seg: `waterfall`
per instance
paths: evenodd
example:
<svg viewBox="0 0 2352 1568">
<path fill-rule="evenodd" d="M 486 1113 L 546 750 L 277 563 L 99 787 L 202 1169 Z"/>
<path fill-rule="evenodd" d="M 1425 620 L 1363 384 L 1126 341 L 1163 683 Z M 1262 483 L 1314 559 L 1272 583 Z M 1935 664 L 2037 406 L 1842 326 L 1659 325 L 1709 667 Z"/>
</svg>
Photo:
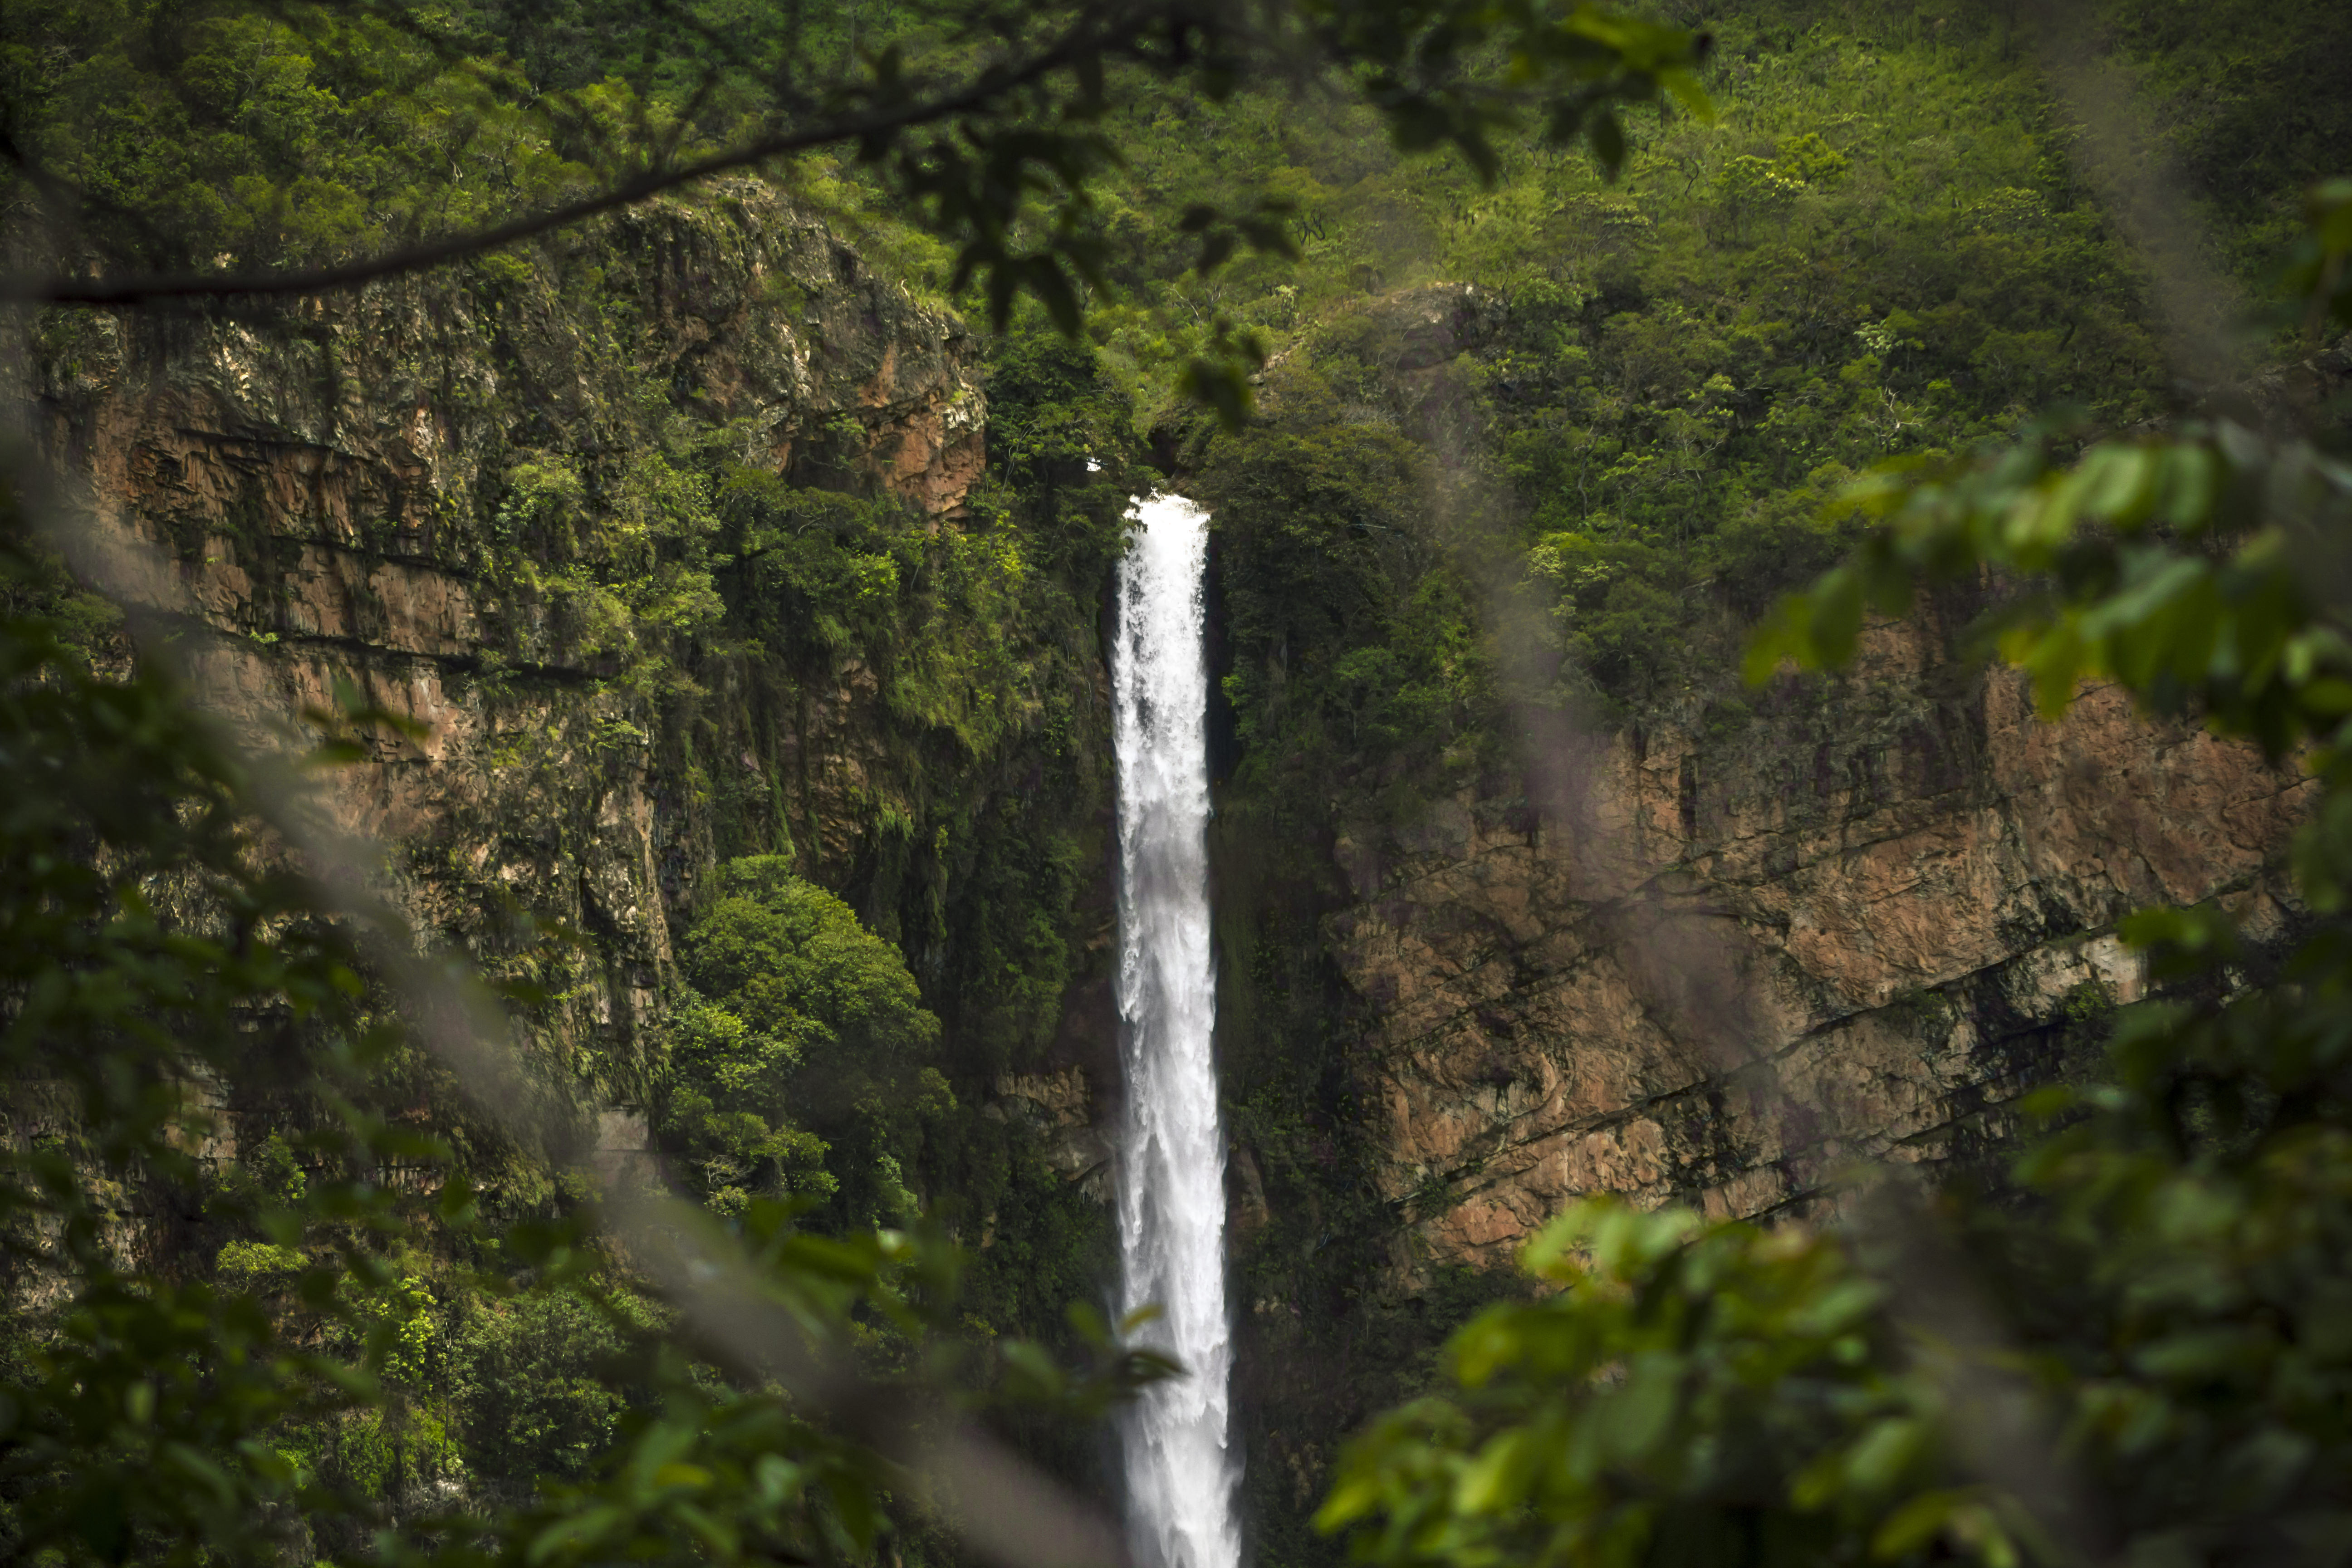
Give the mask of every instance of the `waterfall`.
<svg viewBox="0 0 2352 1568">
<path fill-rule="evenodd" d="M 1227 1394 L 1232 1350 L 1224 1274 L 1224 1153 L 1212 1046 L 1214 998 L 1207 879 L 1207 675 L 1203 638 L 1207 514 L 1182 498 L 1154 493 L 1131 513 L 1142 525 L 1119 569 L 1118 629 L 1112 655 L 1120 854 L 1118 1007 L 1122 1017 L 1127 1088 L 1119 1194 L 1122 1311 L 1157 1303 L 1166 1314 L 1138 1338 L 1174 1354 L 1189 1375 L 1149 1389 L 1126 1425 L 1126 1468 L 1133 1541 L 1139 1568 L 1238 1568 L 1241 1539 L 1234 1504 L 1239 1468 L 1229 1447 Z"/>
</svg>

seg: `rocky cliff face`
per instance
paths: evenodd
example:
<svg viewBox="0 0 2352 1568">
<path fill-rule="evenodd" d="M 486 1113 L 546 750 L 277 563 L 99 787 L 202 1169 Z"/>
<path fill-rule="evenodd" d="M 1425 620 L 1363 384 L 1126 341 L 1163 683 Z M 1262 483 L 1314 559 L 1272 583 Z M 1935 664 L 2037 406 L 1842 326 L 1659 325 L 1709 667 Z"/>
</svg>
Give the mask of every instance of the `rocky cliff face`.
<svg viewBox="0 0 2352 1568">
<path fill-rule="evenodd" d="M 1513 1267 L 1521 1243 L 1581 1195 L 1618 1192 L 1644 1205 L 1685 1201 L 1716 1216 L 1831 1218 L 1846 1175 L 1873 1162 L 1994 1177 L 2016 1145 L 2022 1094 L 2096 1064 L 2100 1015 L 2143 994 L 2147 979 L 2114 924 L 2147 903 L 2221 902 L 2258 938 L 2297 920 L 2282 858 L 2315 790 L 2302 773 L 2186 724 L 2148 721 L 2112 689 L 2085 689 L 2062 723 L 2041 721 L 2017 671 L 1966 668 L 1949 651 L 1958 608 L 1870 631 L 1856 666 L 1835 678 L 1784 677 L 1752 693 L 1724 680 L 1612 732 L 1558 737 L 1398 822 L 1362 812 L 1331 844 L 1293 850 L 1279 879 L 1253 870 L 1286 852 L 1237 814 L 1224 831 L 1221 1028 L 1237 1142 L 1228 1184 L 1242 1345 L 1236 1385 L 1253 1527 L 1284 1560 L 1315 1561 L 1330 1547 L 1310 1526 L 1339 1445 L 1374 1414 L 1422 1391 L 1434 1346 L 1485 1302 L 1524 1288 Z"/>
<path fill-rule="evenodd" d="M 982 468 L 985 408 L 971 342 L 782 203 L 746 185 L 698 207 L 653 207 L 537 255 L 268 316 L 68 321 L 37 343 L 35 425 L 92 519 L 158 551 L 202 695 L 265 740 L 350 697 L 423 727 L 359 726 L 369 758 L 331 777 L 336 809 L 391 847 L 390 876 L 422 929 L 550 992 L 528 1033 L 558 1080 L 625 1100 L 641 1094 L 677 977 L 670 932 L 713 860 L 755 848 L 789 853 L 899 941 L 929 988 L 966 962 L 1005 1016 L 961 1027 L 1055 1037 L 1025 1054 L 973 1049 L 971 1097 L 1074 1191 L 1105 1191 L 1112 1031 L 1106 978 L 1062 967 L 1109 919 L 1076 826 L 1099 814 L 1104 714 L 1089 603 L 1033 624 L 1004 616 L 1004 648 L 894 674 L 870 642 L 788 659 L 696 618 L 693 583 L 662 568 L 709 529 L 672 483 L 687 454 L 721 449 L 736 469 L 896 500 L 918 534 L 956 540 Z M 2259 932 L 2294 918 L 2276 862 L 2308 793 L 2298 773 L 2089 690 L 2063 724 L 2041 724 L 2015 676 L 1960 669 L 1934 618 L 1879 629 L 1853 672 L 1681 707 L 1530 759 L 1526 777 L 1441 800 L 1412 827 L 1336 843 L 1339 901 L 1302 891 L 1225 959 L 1268 978 L 1227 993 L 1234 1017 L 1286 992 L 1296 1033 L 1252 1024 L 1270 1050 L 1336 1032 L 1345 1068 L 1298 1098 L 1343 1102 L 1360 1127 L 1238 1106 L 1233 1173 L 1261 1511 L 1311 1508 L 1327 1444 L 1364 1412 L 1333 1389 L 1370 1365 L 1402 1379 L 1426 1336 L 1378 1316 L 1446 1265 L 1504 1266 L 1518 1240 L 1580 1194 L 1608 1189 L 1742 1215 L 1804 1211 L 1853 1160 L 1937 1161 L 1998 1142 L 2066 1026 L 2137 994 L 2142 983 L 2112 923 L 2143 902 L 2224 900 Z M 1347 1184 L 1357 1142 L 1381 1211 L 1380 1245 L 1358 1249 L 1346 1215 L 1306 1212 Z M 1397 351 L 1405 369 L 1452 354 L 1454 321 L 1414 300 Z M 983 1207 L 971 1239 L 1027 1272 L 1056 1215 L 1038 1208 L 1018 1249 Z M 1300 1259 L 1385 1253 L 1395 1268 L 1304 1293 Z M 957 926 L 956 900 L 1008 911 L 1034 950 Z M 637 1163 L 645 1119 L 611 1116 L 611 1164 Z M 1286 950 L 1330 965 L 1339 1004 L 1318 1018 L 1319 971 L 1284 969 Z M 548 960 L 519 912 L 589 939 Z M 1041 778 L 1095 771 L 1059 789 L 1051 835 L 1034 831 Z"/>
<path fill-rule="evenodd" d="M 264 743 L 283 743 L 303 714 L 354 699 L 421 725 L 415 736 L 362 724 L 368 759 L 331 776 L 338 815 L 391 847 L 394 882 L 424 931 L 520 963 L 512 910 L 592 938 L 551 979 L 559 994 L 536 1037 L 577 1074 L 625 1095 L 674 971 L 667 919 L 720 847 L 714 816 L 735 796 L 785 796 L 808 863 L 842 875 L 898 782 L 873 774 L 893 721 L 863 659 L 791 672 L 782 716 L 739 702 L 745 672 L 689 636 L 691 563 L 709 521 L 674 482 L 677 452 L 716 443 L 748 468 L 889 497 L 950 530 L 982 464 L 985 407 L 972 344 L 955 320 L 875 274 L 817 223 L 749 183 L 692 207 L 655 205 L 546 248 L 262 314 L 58 318 L 36 347 L 34 426 L 96 525 L 147 541 L 170 564 L 162 606 L 189 617 L 188 668 L 199 694 Z M 557 495 L 535 515 L 517 504 L 519 474 Z"/>
<path fill-rule="evenodd" d="M 1326 921 L 1344 974 L 1376 1020 L 1364 1047 L 1381 1195 L 1405 1207 L 1423 1260 L 1505 1264 L 1521 1239 L 1579 1194 L 1609 1190 L 1744 1216 L 1802 1207 L 1859 1160 L 1934 1161 L 1980 1147 L 2014 1125 L 2007 1102 L 2049 1075 L 2055 1030 L 2141 993 L 2144 979 L 2112 923 L 2141 904 L 2223 901 L 2259 935 L 2291 918 L 2279 858 L 2313 787 L 2298 771 L 2183 724 L 2145 721 L 2113 689 L 2086 689 L 2063 722 L 2042 722 L 2016 671 L 1964 672 L 1948 661 L 1933 618 L 1877 629 L 1852 673 L 1832 681 L 1785 677 L 1738 710 L 1683 715 L 1535 763 L 1559 808 L 1458 797 L 1381 854 L 1341 841 L 1356 903 Z"/>
</svg>

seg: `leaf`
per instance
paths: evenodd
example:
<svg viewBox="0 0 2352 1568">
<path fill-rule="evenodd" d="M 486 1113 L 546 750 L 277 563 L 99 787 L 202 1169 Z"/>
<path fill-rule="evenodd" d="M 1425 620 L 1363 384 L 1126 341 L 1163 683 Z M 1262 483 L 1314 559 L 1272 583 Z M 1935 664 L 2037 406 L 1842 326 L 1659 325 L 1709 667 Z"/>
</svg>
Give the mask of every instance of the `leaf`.
<svg viewBox="0 0 2352 1568">
<path fill-rule="evenodd" d="M 1000 1355 L 1025 1386 L 1024 1391 L 1034 1397 L 1050 1397 L 1062 1390 L 1066 1382 L 1062 1370 L 1043 1348 L 1029 1341 L 1012 1340 L 999 1342 Z"/>
<path fill-rule="evenodd" d="M 1230 359 L 1215 360 L 1197 356 L 1188 362 L 1179 378 L 1179 391 L 1207 406 L 1227 430 L 1238 430 L 1244 426 L 1255 403 L 1245 369 Z"/>
<path fill-rule="evenodd" d="M 1685 67 L 1671 66 L 1657 73 L 1660 86 L 1698 121 L 1706 124 L 1714 124 L 1717 117 L 1716 107 L 1701 84 L 1696 72 Z"/>
<path fill-rule="evenodd" d="M 700 1466 L 673 1460 L 660 1466 L 653 1472 L 652 1482 L 657 1488 L 679 1488 L 688 1489 L 702 1489 L 711 1486 L 714 1478 L 709 1470 Z"/>
<path fill-rule="evenodd" d="M 1065 1308 L 1065 1319 L 1085 1345 L 1097 1350 L 1108 1349 L 1114 1342 L 1110 1330 L 1099 1310 L 1092 1303 L 1075 1300 Z"/>
<path fill-rule="evenodd" d="M 1941 1534 L 1956 1508 L 1968 1500 L 1969 1493 L 1954 1490 L 1939 1490 L 1921 1494 L 1900 1506 L 1881 1523 L 1871 1538 L 1871 1554 L 1880 1561 L 1889 1561 L 1918 1552 Z"/>
<path fill-rule="evenodd" d="M 574 1547 L 593 1547 L 628 1518 L 625 1510 L 618 1505 L 607 1501 L 568 1515 L 560 1516 L 531 1538 L 524 1552 L 525 1563 L 534 1565 L 543 1563 Z"/>
<path fill-rule="evenodd" d="M 1669 1430 L 1680 1405 L 1685 1368 L 1683 1357 L 1668 1351 L 1643 1352 L 1628 1359 L 1623 1383 L 1598 1405 L 1597 1416 L 1603 1426 L 1608 1452 L 1618 1463 L 1639 1466 Z"/>
<path fill-rule="evenodd" d="M 1626 154 L 1626 144 L 1622 128 L 1612 110 L 1603 108 L 1590 116 L 1585 129 L 1595 155 L 1606 174 L 1613 179 L 1622 167 Z"/>
<path fill-rule="evenodd" d="M 469 1226 L 478 1215 L 475 1194 L 469 1180 L 463 1171 L 453 1171 L 445 1177 L 436 1203 L 436 1211 L 444 1224 L 455 1226 Z"/>
<path fill-rule="evenodd" d="M 2163 1337 L 2137 1350 L 2131 1358 L 2135 1367 L 2149 1375 L 2178 1381 L 2200 1380 L 2239 1369 L 2250 1369 L 2263 1359 L 2268 1336 L 2250 1328 L 2225 1326 L 2181 1332 Z"/>
<path fill-rule="evenodd" d="M 1927 1432 L 1922 1423 L 1912 1417 L 1893 1417 L 1874 1423 L 1847 1453 L 1844 1468 L 1850 1486 L 1865 1493 L 1880 1493 L 1891 1489 L 1925 1446 Z"/>
<path fill-rule="evenodd" d="M 1454 1506 L 1458 1512 L 1475 1515 L 1507 1511 L 1517 1507 L 1525 1496 L 1535 1457 L 1529 1435 L 1526 1428 L 1513 1427 L 1491 1439 L 1457 1478 L 1454 1487 Z"/>
</svg>

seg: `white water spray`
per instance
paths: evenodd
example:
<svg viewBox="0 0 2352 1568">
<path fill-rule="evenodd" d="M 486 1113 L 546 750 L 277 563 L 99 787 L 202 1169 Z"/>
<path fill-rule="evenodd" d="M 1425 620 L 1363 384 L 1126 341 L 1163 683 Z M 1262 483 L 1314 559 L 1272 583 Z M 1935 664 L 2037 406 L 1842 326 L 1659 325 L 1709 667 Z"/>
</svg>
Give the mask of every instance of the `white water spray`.
<svg viewBox="0 0 2352 1568">
<path fill-rule="evenodd" d="M 1203 640 L 1207 514 L 1181 497 L 1153 494 L 1132 513 L 1142 525 L 1119 569 L 1118 627 L 1112 658 L 1120 850 L 1118 1005 L 1123 1025 L 1127 1089 L 1119 1200 L 1123 1311 L 1157 1303 L 1166 1315 L 1138 1337 L 1175 1355 L 1190 1375 L 1149 1389 L 1126 1425 L 1126 1468 L 1134 1547 L 1141 1568 L 1238 1568 L 1241 1539 L 1234 1504 L 1239 1467 L 1228 1446 L 1227 1393 L 1233 1348 L 1224 1280 L 1224 1152 L 1212 1048 L 1214 996 L 1207 877 L 1207 675 Z"/>
</svg>

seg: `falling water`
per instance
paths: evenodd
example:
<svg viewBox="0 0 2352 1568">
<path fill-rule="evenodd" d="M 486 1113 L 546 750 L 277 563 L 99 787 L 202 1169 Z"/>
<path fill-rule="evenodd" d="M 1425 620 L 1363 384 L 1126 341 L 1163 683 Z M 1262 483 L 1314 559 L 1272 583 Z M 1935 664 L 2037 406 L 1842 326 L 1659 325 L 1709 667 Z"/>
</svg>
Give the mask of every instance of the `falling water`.
<svg viewBox="0 0 2352 1568">
<path fill-rule="evenodd" d="M 1112 655 L 1121 860 L 1118 998 L 1124 1027 L 1127 1104 L 1119 1200 L 1123 1310 L 1157 1303 L 1165 1316 L 1139 1337 L 1174 1354 L 1190 1375 L 1150 1389 L 1128 1423 L 1126 1467 L 1135 1551 L 1142 1568 L 1237 1568 L 1241 1542 L 1233 1502 L 1239 1469 L 1228 1447 L 1227 1391 L 1232 1349 L 1223 1271 L 1224 1154 L 1211 1047 L 1214 1005 L 1207 879 L 1207 675 L 1202 638 L 1207 514 L 1182 498 L 1152 494 L 1133 513 L 1142 526 L 1119 570 L 1119 629 Z"/>
</svg>

